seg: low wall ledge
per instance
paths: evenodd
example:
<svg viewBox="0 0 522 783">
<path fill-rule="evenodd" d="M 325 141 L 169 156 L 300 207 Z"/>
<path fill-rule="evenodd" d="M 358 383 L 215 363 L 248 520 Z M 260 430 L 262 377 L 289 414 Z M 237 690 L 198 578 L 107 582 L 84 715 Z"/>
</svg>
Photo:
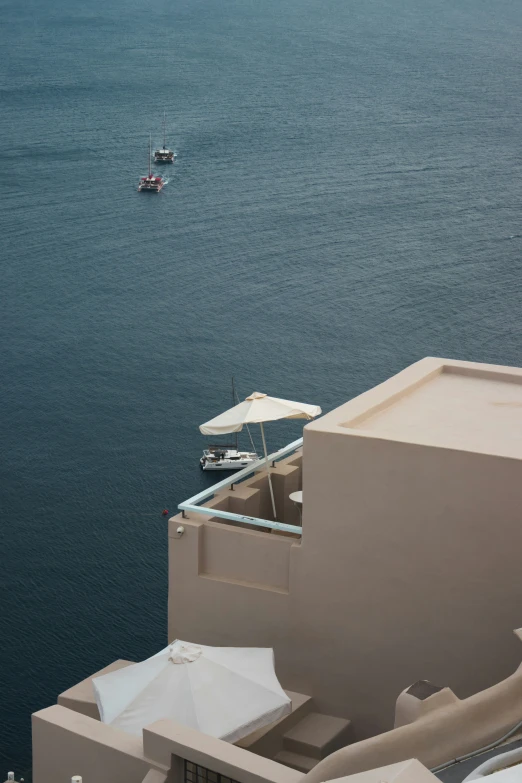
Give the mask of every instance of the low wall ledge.
<svg viewBox="0 0 522 783">
<path fill-rule="evenodd" d="M 243 783 L 296 783 L 302 779 L 303 774 L 244 749 L 167 720 L 160 720 L 143 730 L 143 747 L 146 758 L 153 764 L 169 767 L 173 755 L 199 765 Z"/>
</svg>

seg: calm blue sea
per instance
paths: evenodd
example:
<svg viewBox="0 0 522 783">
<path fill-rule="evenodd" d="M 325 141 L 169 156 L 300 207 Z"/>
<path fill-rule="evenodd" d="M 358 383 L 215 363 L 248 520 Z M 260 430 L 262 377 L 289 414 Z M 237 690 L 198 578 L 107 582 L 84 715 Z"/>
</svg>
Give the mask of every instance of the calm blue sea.
<svg viewBox="0 0 522 783">
<path fill-rule="evenodd" d="M 423 356 L 434 355 L 521 365 L 522 223 L 522 5 L 516 0 L 205 0 L 0 0 L 0 176 L 1 406 L 0 780 L 10 768 L 30 778 L 30 713 L 55 702 L 57 693 L 117 658 L 143 659 L 166 642 L 167 542 L 162 507 L 171 509 L 206 484 L 196 464 L 204 443 L 196 426 L 228 406 L 232 373 L 243 397 L 254 390 L 334 407 Z M 168 139 L 180 156 L 159 196 L 136 193 L 137 178 L 146 171 L 148 133 L 160 142 L 163 109 L 168 115 Z M 269 448 L 283 445 L 300 434 L 294 423 L 269 428 Z"/>
</svg>

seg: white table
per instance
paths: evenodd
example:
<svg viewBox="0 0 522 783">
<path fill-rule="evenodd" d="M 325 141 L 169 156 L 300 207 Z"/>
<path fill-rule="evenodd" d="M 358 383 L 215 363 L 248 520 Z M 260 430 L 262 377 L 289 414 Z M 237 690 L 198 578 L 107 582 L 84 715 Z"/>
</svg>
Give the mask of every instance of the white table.
<svg viewBox="0 0 522 783">
<path fill-rule="evenodd" d="M 300 524 L 302 524 L 302 501 L 303 495 L 302 491 L 297 491 L 289 494 L 289 498 L 295 505 L 299 511 Z"/>
</svg>

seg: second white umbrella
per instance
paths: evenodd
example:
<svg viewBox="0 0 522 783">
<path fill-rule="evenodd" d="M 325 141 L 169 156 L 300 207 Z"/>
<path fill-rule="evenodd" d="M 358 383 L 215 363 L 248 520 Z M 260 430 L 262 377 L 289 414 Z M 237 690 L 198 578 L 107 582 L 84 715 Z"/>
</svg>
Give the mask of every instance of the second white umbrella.
<svg viewBox="0 0 522 783">
<path fill-rule="evenodd" d="M 269 648 L 233 648 L 196 645 L 178 640 L 148 660 L 92 679 L 101 720 L 131 734 L 140 735 L 144 727 L 160 719 L 169 719 L 232 743 L 291 712 L 291 701 L 281 687 L 275 674 L 273 650 Z"/>
</svg>

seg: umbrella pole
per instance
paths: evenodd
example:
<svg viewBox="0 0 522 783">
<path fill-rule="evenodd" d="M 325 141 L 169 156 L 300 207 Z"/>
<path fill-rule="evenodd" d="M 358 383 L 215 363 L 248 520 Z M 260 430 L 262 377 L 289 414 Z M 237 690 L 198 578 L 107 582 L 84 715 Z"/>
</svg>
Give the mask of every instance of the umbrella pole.
<svg viewBox="0 0 522 783">
<path fill-rule="evenodd" d="M 261 422 L 260 424 L 262 440 L 265 458 L 265 462 L 267 473 L 272 505 L 274 520 L 276 520 L 276 510 L 273 490 L 270 471 L 268 463 L 268 457 L 265 437 L 263 423 Z"/>
</svg>

